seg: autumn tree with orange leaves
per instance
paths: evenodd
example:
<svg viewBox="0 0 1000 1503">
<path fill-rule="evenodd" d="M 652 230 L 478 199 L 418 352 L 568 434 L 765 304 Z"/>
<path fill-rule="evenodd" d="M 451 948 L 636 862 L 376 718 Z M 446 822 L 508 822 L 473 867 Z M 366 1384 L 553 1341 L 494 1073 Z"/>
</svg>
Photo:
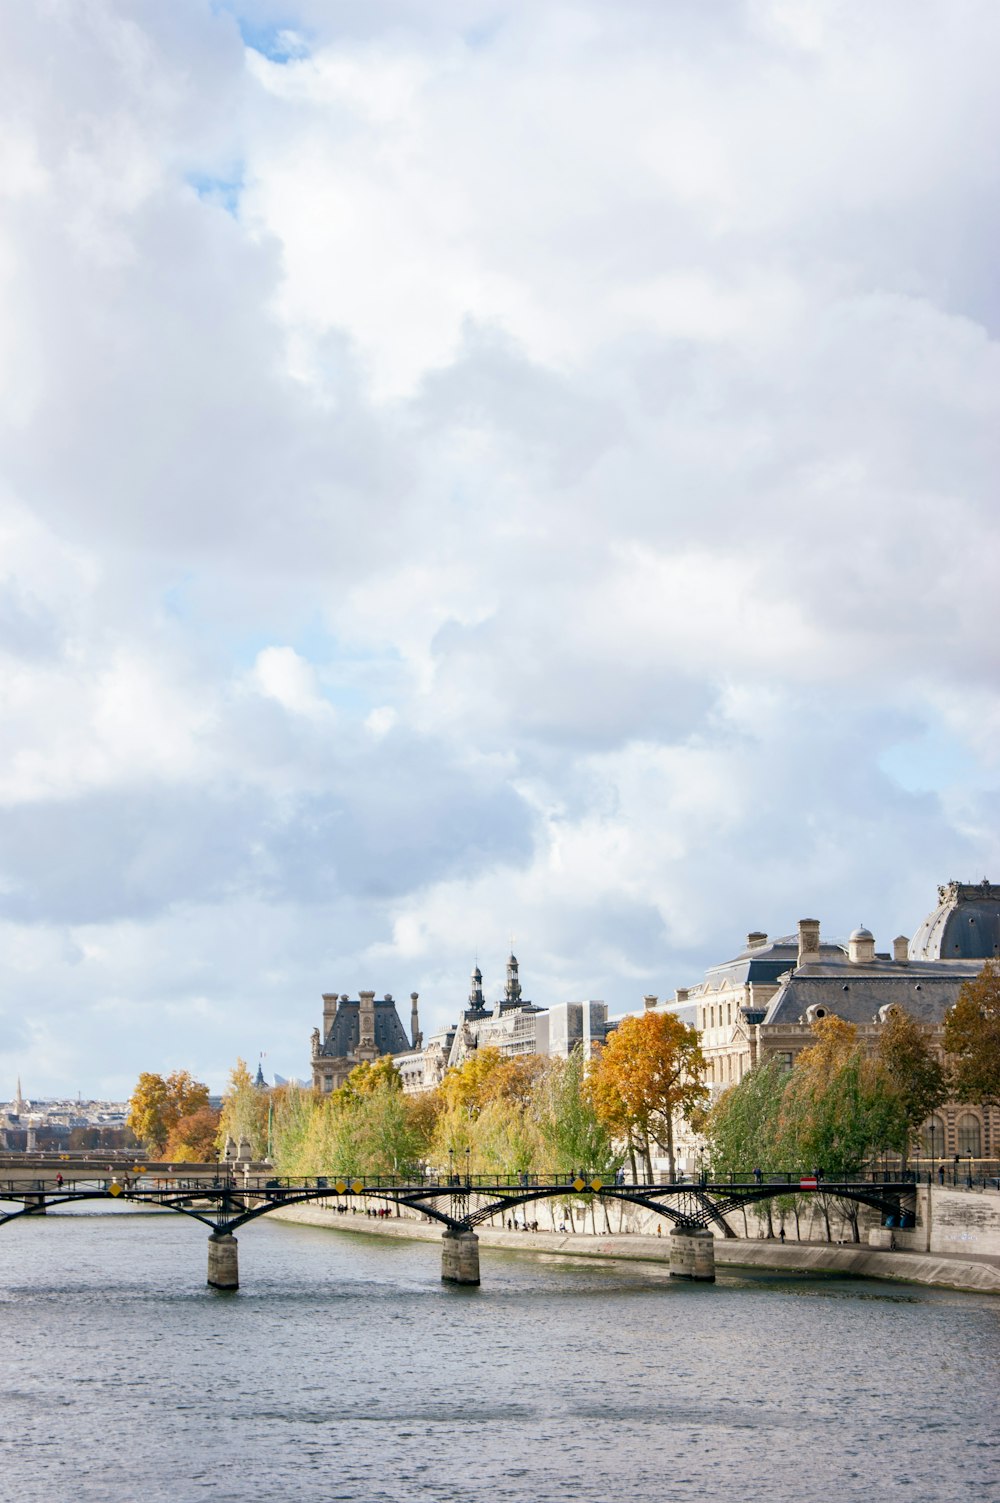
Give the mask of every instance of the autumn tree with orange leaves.
<svg viewBox="0 0 1000 1503">
<path fill-rule="evenodd" d="M 647 1175 L 652 1178 L 652 1147 L 654 1143 L 667 1153 L 671 1176 L 675 1173 L 674 1118 L 686 1118 L 709 1097 L 704 1081 L 704 1061 L 697 1030 L 682 1023 L 673 1013 L 652 1011 L 624 1018 L 595 1058 L 589 1081 L 596 1114 L 614 1138 L 626 1145 L 634 1174 L 637 1179 L 637 1156 L 642 1162 Z"/>
<path fill-rule="evenodd" d="M 149 1152 L 162 1154 L 182 1119 L 191 1119 L 209 1108 L 209 1086 L 195 1080 L 187 1070 L 177 1070 L 165 1077 L 152 1072 L 142 1072 L 130 1098 L 127 1124 Z"/>
</svg>

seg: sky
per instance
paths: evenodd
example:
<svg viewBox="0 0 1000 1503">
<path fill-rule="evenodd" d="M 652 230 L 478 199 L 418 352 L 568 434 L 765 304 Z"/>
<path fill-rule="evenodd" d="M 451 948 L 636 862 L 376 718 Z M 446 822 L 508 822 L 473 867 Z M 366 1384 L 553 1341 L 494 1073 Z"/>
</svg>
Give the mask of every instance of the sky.
<svg viewBox="0 0 1000 1503">
<path fill-rule="evenodd" d="M 187 1068 L 219 1090 L 236 1058 L 303 1079 L 324 991 L 419 997 L 425 1033 L 458 1017 L 476 958 L 495 997 L 512 943 L 535 1003 L 600 997 L 614 1013 L 697 982 L 705 967 L 737 953 L 750 929 L 785 935 L 809 915 L 835 940 L 865 922 L 883 949 L 918 926 L 947 880 L 999 879 L 998 528 L 1000 7 L 988 0 L 391 0 L 42 0 L 0 7 L 0 1094 L 127 1096 L 140 1070 Z"/>
</svg>

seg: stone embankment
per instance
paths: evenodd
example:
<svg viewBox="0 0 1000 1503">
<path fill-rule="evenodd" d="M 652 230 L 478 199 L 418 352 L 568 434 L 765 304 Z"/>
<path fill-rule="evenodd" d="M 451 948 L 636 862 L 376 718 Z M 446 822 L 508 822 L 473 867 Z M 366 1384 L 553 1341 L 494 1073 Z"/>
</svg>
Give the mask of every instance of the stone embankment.
<svg viewBox="0 0 1000 1503">
<path fill-rule="evenodd" d="M 905 1282 L 971 1292 L 1000 1294 L 1000 1259 L 948 1256 L 935 1253 L 879 1250 L 863 1246 L 771 1240 L 715 1239 L 715 1256 L 717 1268 L 756 1268 L 774 1271 L 843 1275 Z M 476 1228 L 481 1247 L 571 1257 L 643 1261 L 667 1265 L 670 1257 L 669 1237 L 631 1233 L 607 1234 L 511 1231 L 486 1225 Z M 347 1232 L 425 1241 L 441 1246 L 442 1226 L 410 1216 L 371 1218 L 360 1215 L 344 1215 L 316 1204 L 293 1206 L 271 1213 L 281 1220 Z"/>
</svg>

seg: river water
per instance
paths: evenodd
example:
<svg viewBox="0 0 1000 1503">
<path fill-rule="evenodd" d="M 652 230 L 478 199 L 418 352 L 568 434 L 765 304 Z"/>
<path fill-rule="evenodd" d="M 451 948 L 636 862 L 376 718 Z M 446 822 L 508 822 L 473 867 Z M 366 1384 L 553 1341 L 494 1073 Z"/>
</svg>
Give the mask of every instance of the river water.
<svg viewBox="0 0 1000 1503">
<path fill-rule="evenodd" d="M 839 1279 L 722 1271 L 715 1287 L 678 1283 L 648 1264 L 586 1262 L 483 1249 L 480 1290 L 441 1286 L 439 1247 L 261 1220 L 240 1233 L 241 1292 L 223 1295 L 205 1287 L 207 1234 L 185 1218 L 115 1212 L 25 1218 L 0 1229 L 0 1492 L 17 1503 L 158 1503 L 362 1500 L 366 1503 L 518 1503 L 701 1500 L 904 1499 L 926 1503 L 1000 1496 L 1000 1464 L 995 1435 L 1000 1372 L 1000 1302 L 983 1297 Z"/>
</svg>

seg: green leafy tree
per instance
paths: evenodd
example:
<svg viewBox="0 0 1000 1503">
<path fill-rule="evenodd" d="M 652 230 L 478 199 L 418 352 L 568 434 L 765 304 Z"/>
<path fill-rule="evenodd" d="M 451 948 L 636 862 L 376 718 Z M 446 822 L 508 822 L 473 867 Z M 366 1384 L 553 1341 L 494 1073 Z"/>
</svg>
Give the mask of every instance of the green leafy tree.
<svg viewBox="0 0 1000 1503">
<path fill-rule="evenodd" d="M 785 1161 L 784 1152 L 787 1147 L 779 1130 L 783 1098 L 791 1076 L 772 1059 L 758 1064 L 737 1083 L 723 1092 L 709 1112 L 705 1129 L 713 1177 L 720 1178 L 730 1175 L 745 1177 L 757 1168 L 769 1173 L 795 1167 Z"/>
<path fill-rule="evenodd" d="M 559 1174 L 587 1171 L 610 1178 L 621 1165 L 625 1154 L 615 1150 L 610 1132 L 597 1113 L 586 1077 L 586 1067 L 581 1048 L 575 1048 L 566 1060 L 553 1060 L 539 1088 L 539 1129 L 545 1161 L 542 1167 Z"/>
<path fill-rule="evenodd" d="M 946 1014 L 944 1028 L 944 1047 L 951 1059 L 953 1095 L 959 1100 L 979 1103 L 984 1106 L 1000 1104 L 1000 963 L 988 960 L 979 975 L 963 984 L 955 1004 Z"/>
<path fill-rule="evenodd" d="M 891 1099 L 887 1104 L 885 1145 L 899 1152 L 905 1170 L 913 1137 L 927 1119 L 948 1097 L 948 1084 L 945 1070 L 927 1033 L 906 1011 L 899 1007 L 893 1007 L 882 1025 L 876 1047 L 875 1057 L 881 1073 L 881 1084 Z"/>
<path fill-rule="evenodd" d="M 505 1175 L 521 1175 L 538 1166 L 541 1142 L 537 1118 L 532 1102 L 522 1103 L 508 1097 L 498 1096 L 488 1102 L 472 1124 L 471 1141 L 471 1168 L 474 1173 Z"/>
</svg>

